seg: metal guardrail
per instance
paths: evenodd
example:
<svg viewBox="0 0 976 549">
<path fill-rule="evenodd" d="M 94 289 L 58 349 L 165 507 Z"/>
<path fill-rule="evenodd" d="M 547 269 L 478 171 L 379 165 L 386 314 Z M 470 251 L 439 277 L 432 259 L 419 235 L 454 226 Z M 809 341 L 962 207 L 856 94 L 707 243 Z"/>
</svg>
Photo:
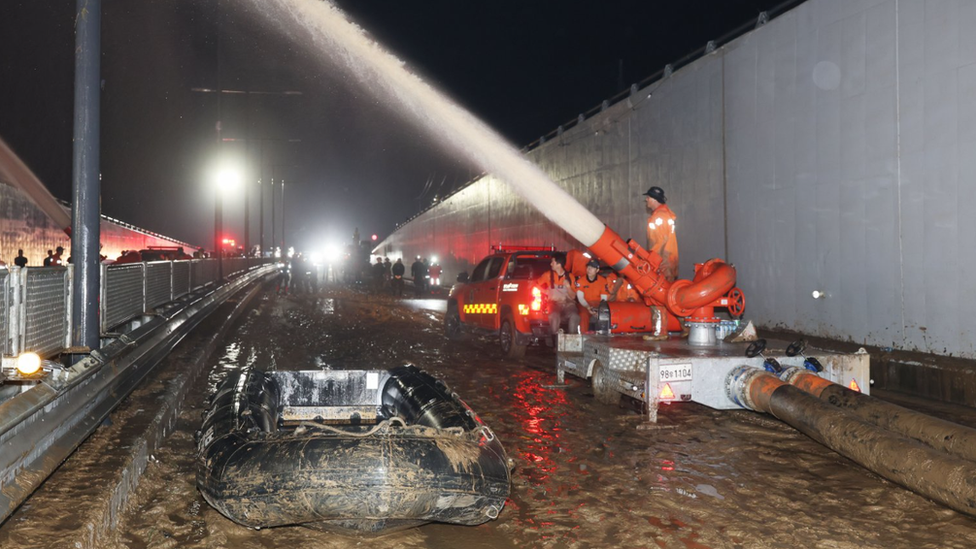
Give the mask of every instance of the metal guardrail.
<svg viewBox="0 0 976 549">
<path fill-rule="evenodd" d="M 103 265 L 101 275 L 99 329 L 103 333 L 144 312 L 145 295 L 144 290 L 146 269 L 144 262 L 120 265 Z"/>
<path fill-rule="evenodd" d="M 12 351 L 12 347 L 10 333 L 9 329 L 10 323 L 11 304 L 13 295 L 13 286 L 8 283 L 11 275 L 8 271 L 0 271 L 0 337 L 3 337 L 0 341 L 0 354 L 9 355 Z"/>
<path fill-rule="evenodd" d="M 18 349 L 36 352 L 44 357 L 57 354 L 69 345 L 68 336 L 71 297 L 70 270 L 64 267 L 27 268 L 23 272 L 22 300 L 20 304 L 21 322 L 21 344 Z"/>
<path fill-rule="evenodd" d="M 56 355 L 70 346 L 71 278 L 73 270 L 70 265 L 65 267 L 0 268 L 0 355 L 13 356 L 31 350 L 45 357 Z M 129 320 L 152 314 L 155 309 L 217 281 L 217 260 L 164 261 L 102 266 L 99 306 L 100 330 L 106 336 Z M 270 259 L 226 258 L 224 262 L 225 277 L 236 276 L 258 266 L 274 261 Z"/>
<path fill-rule="evenodd" d="M 190 285 L 192 290 L 201 288 L 213 282 L 217 276 L 217 265 L 216 261 L 208 260 L 191 260 L 191 267 Z"/>
<path fill-rule="evenodd" d="M 191 271 L 189 262 L 184 261 L 173 262 L 172 269 L 172 299 L 177 299 L 189 293 L 191 288 L 190 283 L 190 275 Z"/>
<path fill-rule="evenodd" d="M 148 311 L 173 300 L 173 262 L 168 261 L 146 263 L 145 280 L 145 286 L 144 290 L 145 296 L 144 311 Z"/>
</svg>

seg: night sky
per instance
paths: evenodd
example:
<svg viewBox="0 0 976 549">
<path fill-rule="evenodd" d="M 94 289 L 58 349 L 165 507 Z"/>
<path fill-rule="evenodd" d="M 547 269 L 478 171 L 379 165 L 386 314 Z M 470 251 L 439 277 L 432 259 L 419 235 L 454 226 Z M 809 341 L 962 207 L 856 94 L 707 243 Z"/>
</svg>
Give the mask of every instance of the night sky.
<svg viewBox="0 0 976 549">
<path fill-rule="evenodd" d="M 397 105 L 378 101 L 267 24 L 243 13 L 234 0 L 184 0 L 103 0 L 102 213 L 187 241 L 206 245 L 212 241 L 214 197 L 209 175 L 218 158 L 234 157 L 247 168 L 246 180 L 251 182 L 252 243 L 258 243 L 258 180 L 286 180 L 286 232 L 290 244 L 309 249 L 347 241 L 356 226 L 364 234 L 386 235 L 409 216 L 477 175 L 463 160 L 452 158 L 396 116 Z M 693 50 L 779 4 L 781 0 L 627 0 L 579 1 L 339 0 L 335 2 L 414 70 L 485 120 L 520 148 Z M 74 45 L 75 0 L 5 0 L 0 23 L 0 134 L 59 199 L 71 199 Z M 243 199 L 239 196 L 226 202 L 226 234 L 243 242 Z M 270 244 L 270 195 L 265 184 L 266 242 Z M 192 89 L 223 89 L 255 92 L 218 95 Z M 222 123 L 223 146 L 217 148 L 216 120 Z"/>
</svg>

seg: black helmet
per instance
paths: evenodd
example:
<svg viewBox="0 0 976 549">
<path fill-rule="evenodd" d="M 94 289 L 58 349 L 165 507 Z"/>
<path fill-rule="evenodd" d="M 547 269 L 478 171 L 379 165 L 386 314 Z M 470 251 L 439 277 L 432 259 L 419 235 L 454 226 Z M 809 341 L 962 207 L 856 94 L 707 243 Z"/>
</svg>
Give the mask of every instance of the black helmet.
<svg viewBox="0 0 976 549">
<path fill-rule="evenodd" d="M 660 203 L 665 205 L 666 201 L 664 192 L 662 188 L 655 186 L 651 186 L 648 190 L 644 195 L 654 199 Z"/>
</svg>

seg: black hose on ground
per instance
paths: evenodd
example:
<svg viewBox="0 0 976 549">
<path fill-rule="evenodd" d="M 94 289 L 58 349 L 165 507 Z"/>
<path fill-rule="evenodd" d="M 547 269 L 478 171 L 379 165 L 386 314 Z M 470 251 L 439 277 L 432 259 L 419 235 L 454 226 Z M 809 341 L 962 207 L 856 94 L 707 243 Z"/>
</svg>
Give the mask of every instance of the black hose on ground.
<svg viewBox="0 0 976 549">
<path fill-rule="evenodd" d="M 835 384 L 825 389 L 819 398 L 848 411 L 869 423 L 916 440 L 954 456 L 976 462 L 976 429 L 971 428 L 920 413 L 849 389 Z"/>
<path fill-rule="evenodd" d="M 846 411 L 789 385 L 782 385 L 770 397 L 770 413 L 810 437 L 880 476 L 963 513 L 976 517 L 976 463 L 952 456 L 904 436 L 882 429 L 863 420 Z"/>
<path fill-rule="evenodd" d="M 727 386 L 730 397 L 748 409 L 769 413 L 820 443 L 880 476 L 953 509 L 971 516 L 976 516 L 976 463 L 953 456 L 905 436 L 880 428 L 844 409 L 786 383 L 772 375 L 754 368 L 742 366 L 732 371 L 728 377 Z"/>
</svg>

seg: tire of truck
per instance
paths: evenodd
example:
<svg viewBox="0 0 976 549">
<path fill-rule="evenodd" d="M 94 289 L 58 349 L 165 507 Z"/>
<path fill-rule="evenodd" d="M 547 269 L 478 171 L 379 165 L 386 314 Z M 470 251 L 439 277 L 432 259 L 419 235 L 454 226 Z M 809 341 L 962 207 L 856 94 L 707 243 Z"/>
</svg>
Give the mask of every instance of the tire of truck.
<svg viewBox="0 0 976 549">
<path fill-rule="evenodd" d="M 499 341 L 501 349 L 507 358 L 519 358 L 524 357 L 526 351 L 527 345 L 523 344 L 521 345 L 517 343 L 517 333 L 513 320 L 507 315 L 503 320 L 499 332 Z"/>
<path fill-rule="evenodd" d="M 444 327 L 445 334 L 448 339 L 452 341 L 459 341 L 463 339 L 463 329 L 456 303 L 449 303 L 447 309 L 445 316 Z"/>
<path fill-rule="evenodd" d="M 619 405 L 621 394 L 613 388 L 606 376 L 607 371 L 605 366 L 601 362 L 597 361 L 593 368 L 591 381 L 594 395 L 599 402 L 612 406 Z"/>
</svg>

